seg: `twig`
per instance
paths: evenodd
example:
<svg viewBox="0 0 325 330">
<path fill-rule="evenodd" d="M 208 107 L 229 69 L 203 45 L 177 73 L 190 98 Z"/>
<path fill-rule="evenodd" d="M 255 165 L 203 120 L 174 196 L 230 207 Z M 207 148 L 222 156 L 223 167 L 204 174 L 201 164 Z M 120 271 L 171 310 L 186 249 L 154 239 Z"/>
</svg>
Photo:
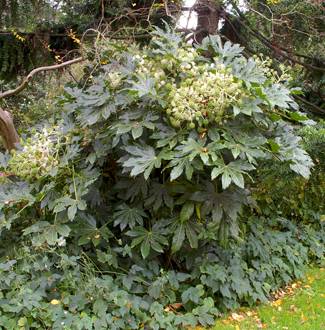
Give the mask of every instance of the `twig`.
<svg viewBox="0 0 325 330">
<path fill-rule="evenodd" d="M 301 97 L 297 95 L 294 95 L 294 98 L 300 101 L 310 107 L 314 109 L 312 112 L 314 113 L 321 114 L 324 116 L 325 116 L 325 109 L 323 109 L 320 107 L 312 103 Z"/>
<path fill-rule="evenodd" d="M 83 57 L 78 57 L 78 58 L 58 64 L 54 65 L 48 66 L 39 67 L 33 70 L 25 77 L 23 81 L 19 86 L 14 89 L 6 91 L 2 93 L 0 93 L 0 99 L 17 94 L 18 93 L 24 89 L 35 74 L 39 72 L 48 71 L 59 69 L 79 62 L 83 61 Z"/>
<path fill-rule="evenodd" d="M 250 26 L 251 25 L 247 24 L 243 23 L 248 21 L 247 20 L 238 7 L 232 0 L 231 3 L 234 8 L 238 14 L 240 18 L 239 17 L 238 22 L 248 29 L 248 31 L 252 34 L 258 39 L 266 46 L 276 52 L 279 52 L 280 55 L 289 60 L 297 64 L 299 64 L 308 69 L 318 71 L 325 72 L 325 68 L 312 65 L 305 63 L 290 56 L 287 54 L 291 52 L 290 51 L 282 47 L 272 45 L 268 39 L 262 34 L 258 31 Z M 295 56 L 313 59 L 313 58 L 305 56 L 301 56 L 301 54 L 294 54 Z M 281 52 L 278 51 L 280 50 Z"/>
</svg>

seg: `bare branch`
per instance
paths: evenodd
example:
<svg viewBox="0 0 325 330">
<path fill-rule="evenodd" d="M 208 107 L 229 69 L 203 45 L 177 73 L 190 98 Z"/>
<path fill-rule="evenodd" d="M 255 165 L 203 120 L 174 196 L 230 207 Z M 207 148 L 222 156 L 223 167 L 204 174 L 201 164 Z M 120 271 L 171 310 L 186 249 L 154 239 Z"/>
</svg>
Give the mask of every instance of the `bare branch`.
<svg viewBox="0 0 325 330">
<path fill-rule="evenodd" d="M 325 109 L 322 108 L 310 102 L 304 98 L 301 97 L 297 95 L 295 95 L 294 98 L 299 101 L 300 101 L 306 105 L 310 107 L 310 112 L 312 112 L 316 114 L 321 115 L 324 117 L 325 117 Z"/>
<path fill-rule="evenodd" d="M 17 88 L 0 93 L 0 99 L 17 94 L 25 88 L 29 82 L 33 77 L 33 76 L 39 72 L 57 70 L 55 69 L 60 69 L 73 64 L 83 61 L 83 57 L 78 57 L 78 58 L 58 64 L 54 65 L 48 66 L 39 67 L 33 70 L 25 77 L 23 81 Z"/>
<path fill-rule="evenodd" d="M 325 72 L 325 68 L 316 66 L 309 64 L 303 62 L 297 59 L 296 59 L 289 55 L 291 53 L 289 50 L 282 47 L 273 45 L 265 36 L 255 29 L 248 23 L 246 18 L 235 3 L 232 0 L 231 3 L 236 12 L 238 13 L 239 17 L 238 22 L 243 26 L 254 36 L 259 40 L 267 47 L 278 53 L 283 57 L 297 64 L 299 64 L 307 69 L 317 71 Z M 307 58 L 310 59 L 314 59 L 305 55 L 297 54 L 293 53 L 294 56 Z"/>
</svg>

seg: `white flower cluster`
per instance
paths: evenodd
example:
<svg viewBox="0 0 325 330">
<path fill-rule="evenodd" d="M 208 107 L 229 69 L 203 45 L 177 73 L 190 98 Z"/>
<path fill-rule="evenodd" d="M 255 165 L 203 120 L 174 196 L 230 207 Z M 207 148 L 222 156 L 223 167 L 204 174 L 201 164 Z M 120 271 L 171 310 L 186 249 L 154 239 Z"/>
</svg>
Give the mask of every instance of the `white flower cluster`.
<svg viewBox="0 0 325 330">
<path fill-rule="evenodd" d="M 160 63 L 160 64 L 163 68 L 173 72 L 180 71 L 187 71 L 194 67 L 196 65 L 195 61 L 199 56 L 195 49 L 191 47 L 187 47 L 183 48 L 179 48 L 172 58 L 163 58 Z"/>
<path fill-rule="evenodd" d="M 13 155 L 9 162 L 10 171 L 16 175 L 25 179 L 32 180 L 48 174 L 52 169 L 58 165 L 57 155 L 58 151 L 57 138 L 58 140 L 57 133 L 53 128 L 49 129 L 44 128 L 41 132 L 36 133 L 32 139 L 25 140 L 22 150 L 13 151 Z"/>
<path fill-rule="evenodd" d="M 201 126 L 206 125 L 210 122 L 215 122 L 220 123 L 226 110 L 230 105 L 238 102 L 241 98 L 243 94 L 241 83 L 237 82 L 230 72 L 223 65 L 207 64 L 196 65 L 194 62 L 188 70 L 188 77 L 182 80 L 179 85 L 173 83 L 173 87 L 170 92 L 170 105 L 167 110 L 167 113 L 170 117 L 171 124 L 175 127 L 179 127 L 184 122 L 188 124 L 189 128 L 194 128 L 196 125 Z"/>
<path fill-rule="evenodd" d="M 161 66 L 161 63 L 157 63 L 152 59 L 145 56 L 135 55 L 134 56 L 135 61 L 136 59 L 137 66 L 136 70 L 136 74 L 143 77 L 151 77 L 155 78 L 157 88 L 163 86 L 160 81 L 165 81 L 163 80 L 167 78 L 165 72 Z"/>
<path fill-rule="evenodd" d="M 169 81 L 174 82 L 177 75 L 181 72 L 186 72 L 192 69 L 195 65 L 195 60 L 198 56 L 197 52 L 191 47 L 187 47 L 185 48 L 179 48 L 173 57 L 162 57 L 156 60 L 145 55 L 141 55 L 137 54 L 133 56 L 133 58 L 137 64 L 136 74 L 140 76 L 147 77 L 153 77 L 156 82 L 156 87 L 159 88 L 163 87 L 168 84 Z"/>
<path fill-rule="evenodd" d="M 285 82 L 289 82 L 293 79 L 291 74 L 288 71 L 288 67 L 287 69 L 285 65 L 281 64 L 280 63 L 278 70 L 272 69 L 273 63 L 272 59 L 266 56 L 265 57 L 262 53 L 258 55 L 253 55 L 253 57 L 258 67 L 262 69 L 266 77 L 273 83 Z"/>
<path fill-rule="evenodd" d="M 122 75 L 121 72 L 113 71 L 115 72 L 108 72 L 107 74 L 107 78 L 106 78 L 110 86 L 114 89 L 119 87 L 121 83 L 122 79 Z"/>
<path fill-rule="evenodd" d="M 235 104 L 241 99 L 244 93 L 240 82 L 235 79 L 230 70 L 221 64 L 210 63 L 200 60 L 200 56 L 196 50 L 188 45 L 180 48 L 173 54 L 155 56 L 135 54 L 133 58 L 136 64 L 136 75 L 140 77 L 147 77 L 154 78 L 156 88 L 166 95 L 166 99 L 168 103 L 166 110 L 171 124 L 175 127 L 179 127 L 185 124 L 191 129 L 208 125 L 211 122 L 215 122 L 220 123 L 224 117 L 225 111 L 230 105 Z"/>
</svg>

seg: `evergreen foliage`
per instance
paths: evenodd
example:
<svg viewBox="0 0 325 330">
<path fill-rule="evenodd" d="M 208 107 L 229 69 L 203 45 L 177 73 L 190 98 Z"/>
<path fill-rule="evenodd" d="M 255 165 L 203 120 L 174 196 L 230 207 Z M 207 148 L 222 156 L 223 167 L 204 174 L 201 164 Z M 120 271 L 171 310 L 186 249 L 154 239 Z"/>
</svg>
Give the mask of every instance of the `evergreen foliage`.
<svg viewBox="0 0 325 330">
<path fill-rule="evenodd" d="M 2 184 L 0 189 L 1 271 L 0 325 L 6 329 L 139 329 L 173 329 L 200 324 L 204 326 L 213 324 L 216 317 L 225 310 L 267 299 L 272 291 L 302 274 L 303 267 L 307 262 L 321 260 L 324 255 L 324 237 L 323 215 L 316 213 L 301 221 L 290 221 L 270 204 L 264 213 L 263 199 L 253 195 L 261 181 L 253 181 L 268 162 L 308 180 L 313 163 L 292 123 L 304 120 L 290 94 L 297 92 L 287 86 L 283 76 L 270 75 L 268 66 L 242 55 L 241 48 L 228 42 L 223 45 L 218 37 L 208 38 L 194 50 L 172 31 L 155 29 L 150 46 L 141 48 L 136 44 L 116 43 L 103 44 L 98 61 L 90 64 L 82 85 L 70 84 L 57 102 L 57 111 L 40 130 L 37 124 L 15 154 L 1 154 Z M 222 77 L 229 81 L 216 99 L 211 97 L 211 81 L 218 82 Z M 190 80 L 203 87 L 198 91 L 191 91 Z M 183 103 L 175 97 L 176 93 L 184 96 Z M 196 104 L 191 104 L 191 92 Z M 207 75 L 197 74 L 202 69 Z"/>
</svg>

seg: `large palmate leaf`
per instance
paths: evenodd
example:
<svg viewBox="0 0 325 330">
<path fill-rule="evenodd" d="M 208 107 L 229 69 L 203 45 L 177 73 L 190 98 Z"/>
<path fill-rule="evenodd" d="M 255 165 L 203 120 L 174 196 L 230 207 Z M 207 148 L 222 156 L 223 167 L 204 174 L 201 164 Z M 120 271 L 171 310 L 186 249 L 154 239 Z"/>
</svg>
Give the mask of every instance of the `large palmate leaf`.
<svg viewBox="0 0 325 330">
<path fill-rule="evenodd" d="M 288 161 L 290 164 L 290 168 L 298 174 L 306 178 L 309 178 L 311 169 L 314 164 L 311 158 L 306 151 L 301 148 L 301 138 L 294 134 L 292 128 L 282 123 L 278 124 L 278 129 L 284 130 L 286 134 L 282 134 L 274 139 L 277 147 L 276 150 L 279 158 L 283 161 Z"/>
<path fill-rule="evenodd" d="M 256 165 L 258 159 L 265 158 L 265 153 L 261 148 L 268 140 L 262 136 L 251 136 L 244 134 L 240 134 L 236 133 L 232 135 L 228 134 L 223 134 L 226 140 L 224 143 L 224 147 L 231 151 L 234 158 L 235 159 L 239 157 L 242 159 L 247 159 L 251 163 Z"/>
<path fill-rule="evenodd" d="M 124 230 L 126 227 L 133 228 L 138 224 L 139 225 L 143 225 L 143 219 L 147 217 L 146 213 L 140 208 L 134 207 L 130 207 L 125 204 L 121 204 L 123 205 L 118 206 L 115 211 L 113 215 L 114 222 L 114 226 L 120 226 L 121 230 Z"/>
<path fill-rule="evenodd" d="M 173 198 L 170 194 L 167 185 L 158 183 L 153 183 L 150 189 L 149 193 L 149 197 L 146 199 L 145 204 L 146 207 L 152 206 L 153 210 L 157 211 L 160 208 L 165 205 L 170 208 L 172 208 L 174 204 L 174 202 Z"/>
<path fill-rule="evenodd" d="M 24 182 L 8 182 L 10 183 L 0 185 L 0 208 L 2 208 L 6 205 L 13 204 L 21 202 L 26 202 L 30 203 L 31 206 L 36 199 L 35 196 L 32 195 L 31 192 L 32 187 L 28 184 Z"/>
<path fill-rule="evenodd" d="M 186 238 L 191 248 L 195 249 L 198 248 L 199 235 L 201 228 L 199 224 L 194 220 L 190 220 L 190 216 L 191 217 L 194 210 L 194 205 L 192 202 L 188 202 L 182 209 L 183 213 L 181 218 L 177 221 L 173 223 L 172 228 L 173 235 L 171 248 L 173 253 L 179 251 L 182 247 Z M 185 216 L 184 213 L 188 213 Z"/>
<path fill-rule="evenodd" d="M 170 179 L 171 181 L 175 180 L 182 175 L 182 174 L 185 170 L 186 178 L 191 181 L 194 170 L 193 166 L 194 162 L 191 162 L 188 157 L 183 157 L 181 158 L 175 158 L 169 163 L 168 167 L 172 167 L 172 169 L 170 175 Z"/>
<path fill-rule="evenodd" d="M 161 123 L 157 124 L 157 130 L 149 137 L 157 141 L 156 146 L 158 148 L 164 147 L 168 145 L 171 149 L 176 146 L 177 143 L 179 139 L 180 132 L 177 132 L 171 127 Z"/>
<path fill-rule="evenodd" d="M 244 98 L 241 104 L 239 105 L 237 104 L 233 106 L 234 117 L 241 113 L 245 114 L 246 115 L 251 116 L 255 113 L 261 113 L 263 112 L 259 105 L 262 104 L 262 100 L 259 98 L 257 99 L 252 99 Z M 261 96 L 264 98 L 264 95 L 259 95 L 260 98 Z"/>
<path fill-rule="evenodd" d="M 246 86 L 250 88 L 254 83 L 261 84 L 263 84 L 266 80 L 266 78 L 264 74 L 258 67 L 254 59 L 250 58 L 248 60 L 242 57 L 240 58 L 235 58 L 230 65 L 231 66 L 233 75 L 238 78 L 242 80 L 246 85 Z"/>
<path fill-rule="evenodd" d="M 115 188 L 119 193 L 118 192 L 118 197 L 122 200 L 130 200 L 130 202 L 132 202 L 138 197 L 143 198 L 147 197 L 149 186 L 149 182 L 145 180 L 146 179 L 142 176 L 140 175 L 134 178 L 122 178 L 116 183 Z"/>
<path fill-rule="evenodd" d="M 194 169 L 202 169 L 202 163 L 207 164 L 210 158 L 208 150 L 205 146 L 206 142 L 206 139 L 203 139 L 196 141 L 192 138 L 189 138 L 180 145 L 175 148 L 174 158 L 172 160 L 168 165 L 167 168 L 172 168 L 170 175 L 171 182 L 181 176 L 184 171 L 188 180 L 191 180 Z"/>
<path fill-rule="evenodd" d="M 115 104 L 112 102 L 110 93 L 106 88 L 103 80 L 97 80 L 94 84 L 87 89 L 83 91 L 77 88 L 71 88 L 67 87 L 66 91 L 69 95 L 75 99 L 74 104 L 66 106 L 70 109 L 77 108 L 75 109 L 81 110 L 78 114 L 78 119 L 82 126 L 92 125 L 98 122 L 101 118 L 102 113 L 103 111 L 103 118 L 106 119 L 110 116 L 110 114 L 115 112 L 116 110 Z"/>
<path fill-rule="evenodd" d="M 232 43 L 228 41 L 225 43 L 223 43 L 219 35 L 213 35 L 208 37 L 207 37 L 202 40 L 202 44 L 198 47 L 199 50 L 203 50 L 203 51 L 207 50 L 211 51 L 212 50 L 217 59 L 221 62 L 226 65 L 230 64 L 236 57 L 240 56 L 243 50 L 244 49 L 237 44 L 232 44 Z"/>
<path fill-rule="evenodd" d="M 154 168 L 160 168 L 162 160 L 167 160 L 172 158 L 172 152 L 164 150 L 157 154 L 156 153 L 154 148 L 150 146 L 146 145 L 136 145 L 132 146 L 125 147 L 125 151 L 129 154 L 119 159 L 125 169 L 130 169 L 131 176 L 136 176 L 142 173 L 146 180 Z"/>
<path fill-rule="evenodd" d="M 145 131 L 145 129 L 154 130 L 156 125 L 156 121 L 160 118 L 152 112 L 145 112 L 140 109 L 137 111 L 129 111 L 123 112 L 120 117 L 120 120 L 111 127 L 115 132 L 113 139 L 113 146 L 117 145 L 121 139 L 126 133 L 131 134 L 133 140 L 139 139 Z"/>
<path fill-rule="evenodd" d="M 182 42 L 182 37 L 179 35 L 174 33 L 174 31 L 169 25 L 165 23 L 164 25 L 164 29 L 158 28 L 160 27 L 155 27 L 152 33 L 152 34 L 157 37 L 152 39 L 153 49 L 153 53 L 159 56 L 164 55 L 172 55 L 174 56 L 179 48 L 179 47 Z"/>
<path fill-rule="evenodd" d="M 264 89 L 264 92 L 266 96 L 267 102 L 272 108 L 276 106 L 283 109 L 287 109 L 290 107 L 297 108 L 297 106 L 293 99 L 290 96 L 289 90 L 288 90 L 283 86 L 279 84 L 275 84 L 270 86 L 269 86 Z"/>
<path fill-rule="evenodd" d="M 88 214 L 82 214 L 79 220 L 71 226 L 75 233 L 76 237 L 78 237 L 78 245 L 83 245 L 92 242 L 95 247 L 103 240 L 107 242 L 113 235 L 106 224 L 99 227 L 96 219 L 92 216 Z"/>
<path fill-rule="evenodd" d="M 157 97 L 157 92 L 155 88 L 155 81 L 153 78 L 145 77 L 138 77 L 138 81 L 133 83 L 129 90 L 137 93 L 139 97 L 147 96 Z"/>
<path fill-rule="evenodd" d="M 215 223 L 220 223 L 221 219 L 229 217 L 231 220 L 235 221 L 243 205 L 248 203 L 247 197 L 247 193 L 239 189 L 228 189 L 222 192 L 218 192 L 218 186 L 216 182 L 205 181 L 202 185 L 200 189 L 192 194 L 190 198 L 194 201 L 201 203 L 200 212 L 200 217 L 204 219 L 205 218 L 210 215 Z"/>
<path fill-rule="evenodd" d="M 225 164 L 221 159 L 212 170 L 211 173 L 211 179 L 213 180 L 221 175 L 222 186 L 223 190 L 228 188 L 232 182 L 240 188 L 244 188 L 244 176 L 242 176 L 248 172 L 245 171 L 250 171 L 256 168 L 248 162 L 242 160 L 238 160 L 230 162 L 229 164 Z"/>
<path fill-rule="evenodd" d="M 168 240 L 162 235 L 160 231 L 153 227 L 152 230 L 148 230 L 143 227 L 138 226 L 129 231 L 125 234 L 133 238 L 132 241 L 131 247 L 136 247 L 134 246 L 140 245 L 141 256 L 145 259 L 149 254 L 151 249 L 159 253 L 163 253 L 163 246 L 168 244 Z"/>
<path fill-rule="evenodd" d="M 175 155 L 178 156 L 187 156 L 189 159 L 191 161 L 198 156 L 200 157 L 203 163 L 207 163 L 209 159 L 208 151 L 205 147 L 206 139 L 200 139 L 196 141 L 192 138 L 190 138 L 187 140 L 182 142 L 182 145 L 181 145 L 175 148 L 180 153 Z"/>
</svg>

